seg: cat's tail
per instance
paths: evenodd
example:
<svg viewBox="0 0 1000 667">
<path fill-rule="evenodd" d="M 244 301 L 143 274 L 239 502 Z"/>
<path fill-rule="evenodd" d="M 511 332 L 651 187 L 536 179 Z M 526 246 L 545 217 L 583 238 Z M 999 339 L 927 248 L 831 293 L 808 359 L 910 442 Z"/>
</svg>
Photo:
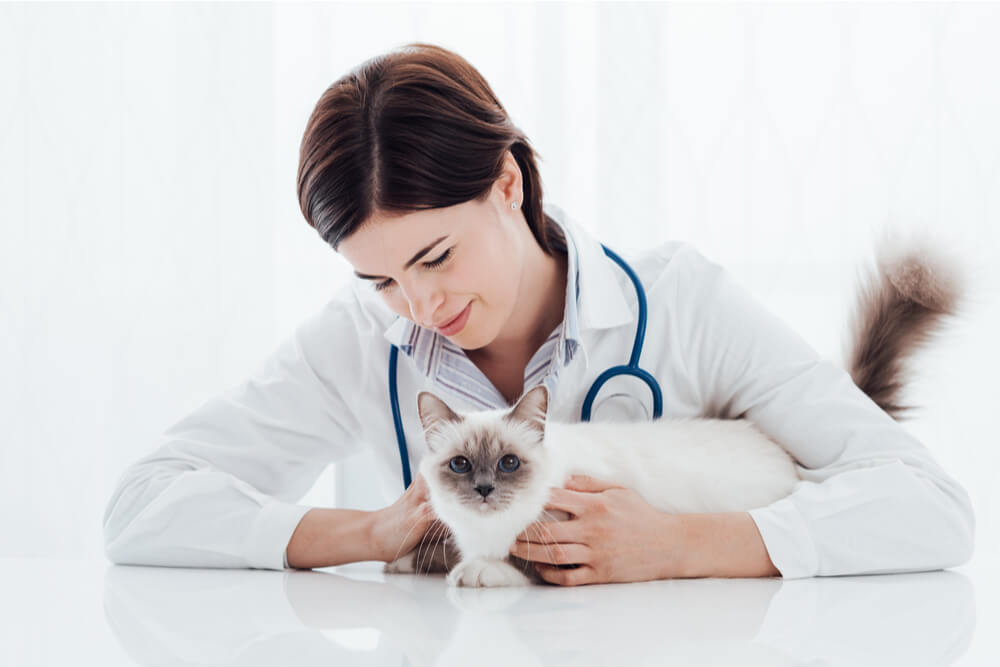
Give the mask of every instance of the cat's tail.
<svg viewBox="0 0 1000 667">
<path fill-rule="evenodd" d="M 948 318 L 957 314 L 962 301 L 965 283 L 961 263 L 939 245 L 917 237 L 903 242 L 886 233 L 876 247 L 876 270 L 864 269 L 860 283 L 855 308 L 851 316 L 846 355 L 846 367 L 855 383 L 879 406 L 897 420 L 908 418 L 913 406 L 900 404 L 902 391 L 908 377 L 908 365 L 914 353 L 936 337 Z"/>
</svg>

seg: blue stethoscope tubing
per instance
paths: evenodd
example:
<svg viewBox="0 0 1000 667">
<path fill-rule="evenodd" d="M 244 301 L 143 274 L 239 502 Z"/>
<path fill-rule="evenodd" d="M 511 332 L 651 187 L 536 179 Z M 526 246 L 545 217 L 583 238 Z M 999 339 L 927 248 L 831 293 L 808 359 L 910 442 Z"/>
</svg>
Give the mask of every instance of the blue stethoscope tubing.
<svg viewBox="0 0 1000 667">
<path fill-rule="evenodd" d="M 637 276 L 628 263 L 602 243 L 605 254 L 617 263 L 631 280 L 636 290 L 638 301 L 638 324 L 631 354 L 628 364 L 611 367 L 602 372 L 592 384 L 584 400 L 581 412 L 581 421 L 589 421 L 593 402 L 600 389 L 608 380 L 619 375 L 629 375 L 641 379 L 651 390 L 653 401 L 653 420 L 659 418 L 662 413 L 662 391 L 656 379 L 647 371 L 639 367 L 639 363 L 644 341 L 646 325 L 647 305 L 645 292 Z M 398 347 L 391 344 L 389 360 L 388 382 L 392 412 L 401 462 L 405 488 L 409 487 L 412 480 L 407 447 L 399 407 L 397 385 L 397 369 Z"/>
</svg>

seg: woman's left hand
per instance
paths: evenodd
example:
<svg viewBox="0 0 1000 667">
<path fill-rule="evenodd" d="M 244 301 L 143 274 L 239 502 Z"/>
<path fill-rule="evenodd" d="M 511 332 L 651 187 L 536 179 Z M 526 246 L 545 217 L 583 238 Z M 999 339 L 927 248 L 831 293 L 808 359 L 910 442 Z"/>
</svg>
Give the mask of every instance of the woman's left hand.
<svg viewBox="0 0 1000 667">
<path fill-rule="evenodd" d="M 533 562 L 541 577 L 550 583 L 565 585 L 644 581 L 678 576 L 683 548 L 680 525 L 676 516 L 657 510 L 631 489 L 590 477 L 577 475 L 570 478 L 563 488 L 553 488 L 546 509 L 562 510 L 572 515 L 567 521 L 535 521 L 519 536 L 509 553 Z M 559 568 L 559 564 L 579 564 L 575 569 Z"/>
</svg>

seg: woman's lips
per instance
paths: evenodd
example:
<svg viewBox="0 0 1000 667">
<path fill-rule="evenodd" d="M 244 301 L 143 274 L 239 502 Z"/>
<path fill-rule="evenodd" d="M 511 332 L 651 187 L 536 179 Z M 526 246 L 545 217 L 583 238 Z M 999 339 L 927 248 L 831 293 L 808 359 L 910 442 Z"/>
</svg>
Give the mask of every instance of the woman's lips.
<svg viewBox="0 0 1000 667">
<path fill-rule="evenodd" d="M 463 310 L 460 314 L 456 316 L 453 320 L 441 326 L 437 327 L 437 331 L 443 335 L 447 336 L 451 336 L 458 333 L 465 326 L 471 306 L 471 301 Z"/>
</svg>

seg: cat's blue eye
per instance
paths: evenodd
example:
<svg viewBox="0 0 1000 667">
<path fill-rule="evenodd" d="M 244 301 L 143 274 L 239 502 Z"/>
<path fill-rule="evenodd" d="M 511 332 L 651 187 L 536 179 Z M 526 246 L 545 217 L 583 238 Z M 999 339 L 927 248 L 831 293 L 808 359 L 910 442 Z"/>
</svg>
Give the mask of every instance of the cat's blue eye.
<svg viewBox="0 0 1000 667">
<path fill-rule="evenodd" d="M 449 464 L 451 469 L 455 472 L 461 474 L 468 473 L 471 469 L 471 465 L 467 458 L 460 456 L 456 456 L 451 459 Z"/>
<path fill-rule="evenodd" d="M 504 472 L 513 472 L 519 467 L 520 461 L 516 455 L 505 455 L 498 461 L 498 468 Z"/>
</svg>

